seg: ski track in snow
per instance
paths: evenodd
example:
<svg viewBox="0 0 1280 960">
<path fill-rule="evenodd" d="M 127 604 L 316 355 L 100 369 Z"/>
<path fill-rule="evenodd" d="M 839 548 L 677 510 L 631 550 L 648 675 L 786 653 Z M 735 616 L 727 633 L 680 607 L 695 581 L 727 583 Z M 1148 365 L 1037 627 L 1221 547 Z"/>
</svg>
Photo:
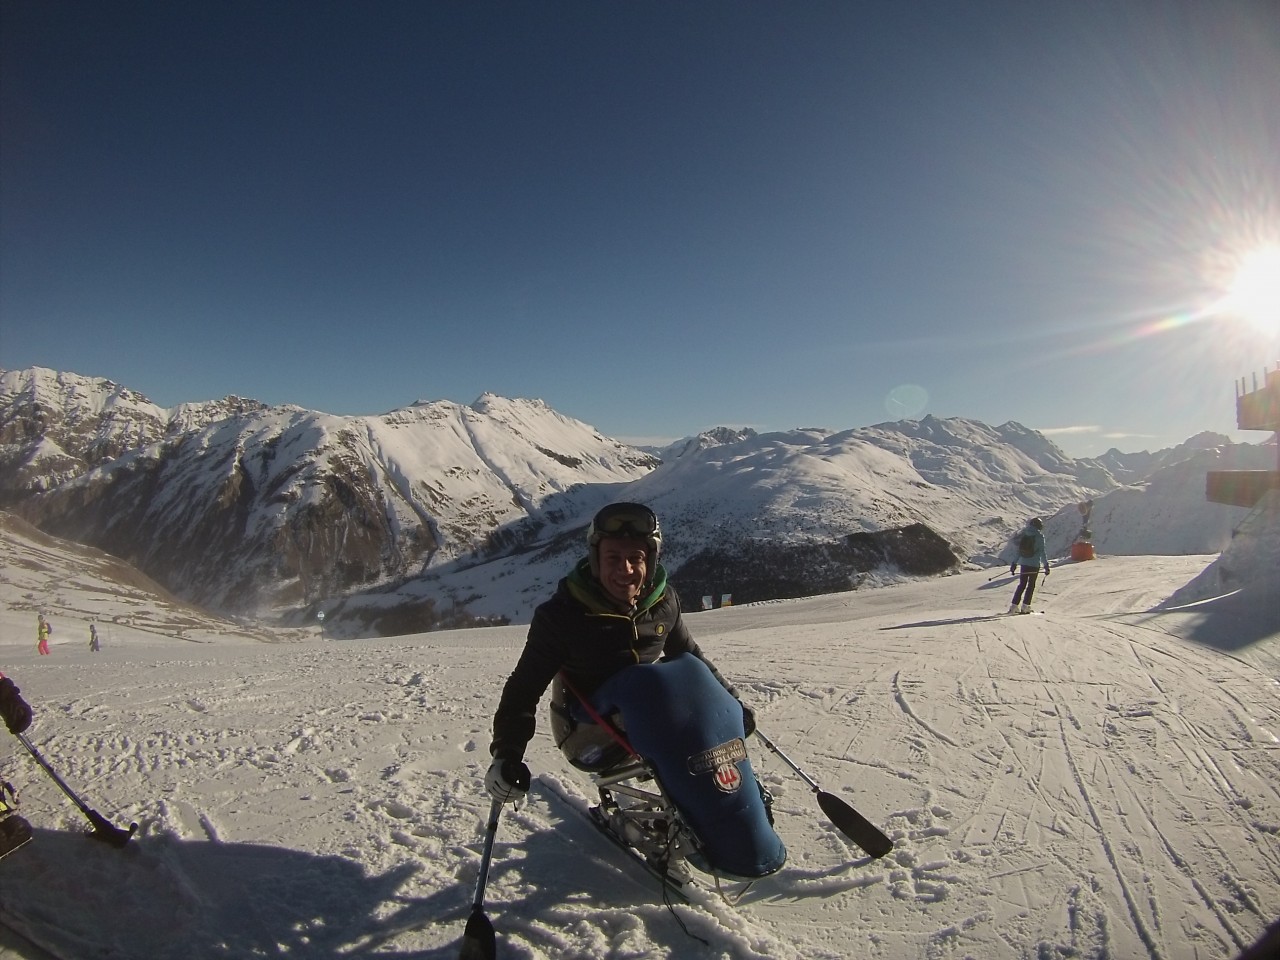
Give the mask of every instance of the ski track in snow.
<svg viewBox="0 0 1280 960">
<path fill-rule="evenodd" d="M 1135 558 L 1055 570 L 1066 603 L 1046 602 L 1045 617 L 979 619 L 990 600 L 977 573 L 879 591 L 864 610 L 856 594 L 691 615 L 695 637 L 756 708 L 761 728 L 822 784 L 887 830 L 897 848 L 881 861 L 870 860 L 824 819 L 809 788 L 768 751 L 753 747 L 752 762 L 771 792 L 790 863 L 730 907 L 706 885 L 668 908 L 655 881 L 619 855 L 586 819 L 590 783 L 558 755 L 542 718 L 528 758 L 536 780 L 527 802 L 502 813 L 485 905 L 505 958 L 817 958 L 1208 960 L 1233 957 L 1269 923 L 1280 899 L 1280 720 L 1275 647 L 1227 655 L 1133 622 L 1124 601 L 1195 576 L 1195 558 Z M 121 852 L 79 837 L 85 821 L 30 761 L 0 751 L 0 774 L 16 781 L 37 840 L 0 863 L 0 920 L 62 960 L 277 957 L 454 958 L 473 892 L 488 801 L 481 790 L 493 706 L 523 641 L 523 626 L 382 640 L 197 646 L 126 638 L 95 657 L 69 643 L 38 659 L 27 642 L 4 647 L 0 655 L 38 711 L 31 741 L 88 803 L 115 823 L 138 822 L 139 835 Z"/>
</svg>

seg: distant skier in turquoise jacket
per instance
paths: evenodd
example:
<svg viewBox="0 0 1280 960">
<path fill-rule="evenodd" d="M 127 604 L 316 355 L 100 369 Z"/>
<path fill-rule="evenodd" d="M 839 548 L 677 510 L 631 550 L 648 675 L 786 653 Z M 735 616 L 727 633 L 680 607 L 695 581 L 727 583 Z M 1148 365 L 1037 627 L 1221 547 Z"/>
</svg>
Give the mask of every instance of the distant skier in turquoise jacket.
<svg viewBox="0 0 1280 960">
<path fill-rule="evenodd" d="M 1051 572 L 1042 531 L 1044 522 L 1038 517 L 1030 520 L 1016 539 L 1017 555 L 1010 567 L 1010 575 L 1015 574 L 1020 564 L 1021 574 L 1008 614 L 1018 613 L 1029 614 L 1040 568 L 1043 567 L 1046 578 Z"/>
</svg>

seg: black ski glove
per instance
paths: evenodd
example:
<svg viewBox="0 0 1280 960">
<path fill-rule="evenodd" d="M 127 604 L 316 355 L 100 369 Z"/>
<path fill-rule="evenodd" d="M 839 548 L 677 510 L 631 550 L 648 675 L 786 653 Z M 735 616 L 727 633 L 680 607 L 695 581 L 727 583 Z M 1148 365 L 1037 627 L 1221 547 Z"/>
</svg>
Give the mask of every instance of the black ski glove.
<svg viewBox="0 0 1280 960">
<path fill-rule="evenodd" d="M 10 733 L 16 735 L 26 730 L 30 725 L 32 718 L 32 712 L 30 707 L 20 695 L 19 690 L 10 678 L 2 678 L 0 682 L 0 713 Z"/>
</svg>

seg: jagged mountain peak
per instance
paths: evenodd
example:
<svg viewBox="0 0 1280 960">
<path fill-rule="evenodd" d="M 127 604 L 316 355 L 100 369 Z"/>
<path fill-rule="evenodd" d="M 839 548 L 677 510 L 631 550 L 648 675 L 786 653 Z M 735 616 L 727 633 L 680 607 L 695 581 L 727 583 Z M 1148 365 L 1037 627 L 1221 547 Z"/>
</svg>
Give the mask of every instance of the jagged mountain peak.
<svg viewBox="0 0 1280 960">
<path fill-rule="evenodd" d="M 0 370 L 0 409 L 42 410 L 62 421 L 73 423 L 133 421 L 159 426 L 161 435 L 170 430 L 187 430 L 218 419 L 267 409 L 267 405 L 257 400 L 230 395 L 217 400 L 184 402 L 172 408 L 164 408 L 152 402 L 147 396 L 104 377 L 94 377 L 35 366 L 21 370 Z"/>
<path fill-rule="evenodd" d="M 480 413 L 491 413 L 504 410 L 523 409 L 545 412 L 556 413 L 544 400 L 537 398 L 516 398 L 504 396 L 490 392 L 484 392 L 471 404 L 471 408 Z"/>
<path fill-rule="evenodd" d="M 732 444 L 757 437 L 757 432 L 749 427 L 739 428 L 724 426 L 718 426 L 701 432 L 694 436 L 684 438 L 654 451 L 663 462 L 673 461 L 687 453 L 712 447 Z"/>
<path fill-rule="evenodd" d="M 1233 441 L 1226 435 L 1210 431 L 1203 431 L 1189 438 L 1181 444 L 1174 448 L 1174 450 L 1200 450 L 1215 449 L 1220 447 L 1232 445 Z"/>
<path fill-rule="evenodd" d="M 100 414 L 113 407 L 132 407 L 163 420 L 166 412 L 143 395 L 106 378 L 86 376 L 34 366 L 23 370 L 0 370 L 0 399 L 10 404 L 20 397 L 25 403 L 68 411 L 80 410 Z"/>
</svg>

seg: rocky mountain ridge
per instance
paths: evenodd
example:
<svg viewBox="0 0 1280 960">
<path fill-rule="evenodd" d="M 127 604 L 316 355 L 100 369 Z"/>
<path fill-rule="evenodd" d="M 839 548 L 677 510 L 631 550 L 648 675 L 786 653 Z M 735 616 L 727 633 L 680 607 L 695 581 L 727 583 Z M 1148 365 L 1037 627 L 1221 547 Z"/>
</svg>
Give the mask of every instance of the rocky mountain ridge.
<svg viewBox="0 0 1280 960">
<path fill-rule="evenodd" d="M 470 405 L 424 400 L 379 416 L 347 417 L 233 397 L 165 409 L 109 380 L 36 368 L 0 372 L 0 505 L 48 533 L 101 549 L 130 562 L 185 599 L 222 613 L 300 624 L 324 610 L 331 626 L 348 620 L 353 631 L 393 632 L 473 618 L 523 618 L 581 552 L 581 531 L 595 508 L 621 497 L 650 502 L 664 519 L 666 565 L 685 594 L 719 595 L 734 586 L 743 600 L 847 588 L 883 577 L 932 574 L 997 554 L 1011 531 L 1033 512 L 1049 515 L 1051 535 L 1068 543 L 1080 527 L 1076 504 L 1123 488 L 1116 475 L 1145 479 L 1142 457 L 1158 471 L 1197 457 L 1219 465 L 1248 461 L 1255 447 L 1197 437 L 1183 453 L 1072 461 L 1044 436 L 1015 422 L 996 427 L 965 419 L 928 417 L 849 430 L 801 429 L 767 434 L 721 428 L 653 452 L 625 445 L 536 401 L 483 395 Z"/>
<path fill-rule="evenodd" d="M 290 406 L 275 407 L 237 398 L 164 410 L 115 382 L 40 369 L 0 372 L 0 504 L 50 534 L 105 549 L 151 574 L 179 595 L 215 610 L 259 615 L 390 579 L 491 546 L 497 530 L 525 516 L 549 495 L 583 484 L 626 483 L 656 465 L 656 459 L 607 438 L 535 401 L 510 401 L 486 394 L 469 407 L 446 402 L 420 403 L 376 417 L 338 417 Z"/>
</svg>

